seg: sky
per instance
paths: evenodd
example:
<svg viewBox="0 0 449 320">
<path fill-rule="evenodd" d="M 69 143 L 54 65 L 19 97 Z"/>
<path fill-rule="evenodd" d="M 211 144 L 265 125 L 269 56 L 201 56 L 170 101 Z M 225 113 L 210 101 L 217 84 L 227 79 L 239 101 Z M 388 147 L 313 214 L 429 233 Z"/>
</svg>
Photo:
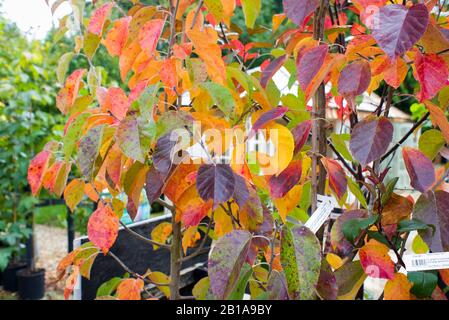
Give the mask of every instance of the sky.
<svg viewBox="0 0 449 320">
<path fill-rule="evenodd" d="M 44 0 L 0 0 L 0 10 L 3 16 L 16 23 L 19 28 L 31 39 L 43 39 L 48 31 L 52 28 L 53 24 L 56 26 L 58 25 L 58 19 L 69 13 L 71 10 L 67 3 L 62 4 L 56 11 L 54 16 L 52 17 L 51 11 Z M 55 0 L 49 0 L 51 5 Z"/>
</svg>

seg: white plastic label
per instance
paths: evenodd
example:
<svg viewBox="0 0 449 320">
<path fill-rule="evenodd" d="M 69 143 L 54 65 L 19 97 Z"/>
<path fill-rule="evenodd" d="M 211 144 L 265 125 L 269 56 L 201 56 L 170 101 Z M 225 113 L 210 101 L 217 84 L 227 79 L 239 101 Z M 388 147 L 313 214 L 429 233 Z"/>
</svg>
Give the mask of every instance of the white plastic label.
<svg viewBox="0 0 449 320">
<path fill-rule="evenodd" d="M 317 208 L 305 224 L 306 227 L 310 229 L 314 233 L 316 233 L 328 218 L 336 204 L 335 198 L 319 195 L 317 196 L 319 203 Z"/>
<path fill-rule="evenodd" d="M 445 269 L 449 268 L 449 252 L 442 252 L 440 253 L 414 254 L 404 255 L 403 260 L 406 266 L 406 271 L 420 271 L 441 269 Z"/>
</svg>

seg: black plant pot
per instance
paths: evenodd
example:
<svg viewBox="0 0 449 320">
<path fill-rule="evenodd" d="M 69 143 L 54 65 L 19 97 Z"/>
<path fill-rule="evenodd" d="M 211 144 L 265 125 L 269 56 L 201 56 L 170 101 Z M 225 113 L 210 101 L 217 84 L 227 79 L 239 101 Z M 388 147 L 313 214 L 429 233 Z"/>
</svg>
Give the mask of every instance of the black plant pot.
<svg viewBox="0 0 449 320">
<path fill-rule="evenodd" d="M 7 291 L 14 292 L 18 291 L 17 290 L 17 274 L 16 276 L 17 271 L 18 271 L 27 267 L 27 264 L 23 262 L 18 262 L 20 263 L 16 263 L 8 265 L 6 269 L 3 272 L 3 289 Z"/>
<path fill-rule="evenodd" d="M 27 268 L 26 269 L 22 269 L 17 272 L 18 287 L 18 291 L 20 299 L 25 300 L 38 300 L 43 298 L 45 293 L 45 269 L 37 269 L 36 271 L 32 271 Z"/>
</svg>

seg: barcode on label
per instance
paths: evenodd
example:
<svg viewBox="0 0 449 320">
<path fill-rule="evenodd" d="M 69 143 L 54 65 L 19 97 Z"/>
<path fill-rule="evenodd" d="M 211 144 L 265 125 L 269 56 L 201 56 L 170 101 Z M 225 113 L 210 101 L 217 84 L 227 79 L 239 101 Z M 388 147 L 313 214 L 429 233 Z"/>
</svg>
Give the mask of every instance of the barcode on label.
<svg viewBox="0 0 449 320">
<path fill-rule="evenodd" d="M 412 265 L 413 267 L 417 267 L 426 266 L 427 265 L 427 261 L 424 259 L 418 259 L 416 260 L 412 260 Z"/>
</svg>

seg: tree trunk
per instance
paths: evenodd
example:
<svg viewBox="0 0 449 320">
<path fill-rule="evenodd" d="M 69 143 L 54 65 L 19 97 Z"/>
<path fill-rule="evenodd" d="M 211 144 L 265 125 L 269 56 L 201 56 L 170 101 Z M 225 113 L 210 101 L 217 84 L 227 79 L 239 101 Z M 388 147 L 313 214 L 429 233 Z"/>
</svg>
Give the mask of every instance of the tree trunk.
<svg viewBox="0 0 449 320">
<path fill-rule="evenodd" d="M 172 212 L 172 223 L 173 237 L 171 247 L 171 252 L 170 259 L 171 257 L 170 280 L 170 299 L 175 300 L 179 299 L 180 274 L 182 264 L 181 259 L 181 243 L 182 239 L 181 230 L 181 223 L 175 221 L 175 212 Z"/>
</svg>

